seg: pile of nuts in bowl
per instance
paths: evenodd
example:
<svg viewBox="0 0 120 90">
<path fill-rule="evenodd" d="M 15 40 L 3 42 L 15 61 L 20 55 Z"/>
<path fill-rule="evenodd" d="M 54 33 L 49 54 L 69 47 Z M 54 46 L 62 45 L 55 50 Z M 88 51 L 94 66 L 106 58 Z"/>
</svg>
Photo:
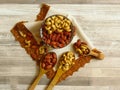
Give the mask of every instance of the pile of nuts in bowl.
<svg viewBox="0 0 120 90">
<path fill-rule="evenodd" d="M 66 17 L 62 15 L 53 15 L 47 18 L 46 19 L 43 24 L 42 27 L 42 33 L 41 31 L 43 41 L 50 46 L 54 48 L 61 48 L 69 44 L 71 41 L 73 37 L 74 30 L 72 29 L 74 29 L 71 21 Z"/>
</svg>

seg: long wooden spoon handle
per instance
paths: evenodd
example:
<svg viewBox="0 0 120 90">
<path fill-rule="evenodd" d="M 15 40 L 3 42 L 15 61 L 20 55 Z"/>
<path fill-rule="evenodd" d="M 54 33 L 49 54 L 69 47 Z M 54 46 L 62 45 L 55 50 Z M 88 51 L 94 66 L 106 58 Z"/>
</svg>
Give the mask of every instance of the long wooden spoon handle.
<svg viewBox="0 0 120 90">
<path fill-rule="evenodd" d="M 98 51 L 97 49 L 94 49 L 90 51 L 89 55 L 96 57 L 96 58 L 98 58 L 98 59 L 103 60 L 105 56 L 104 55 L 103 53 Z M 95 50 L 97 50 L 95 51 Z M 96 51 L 97 51 L 97 52 Z"/>
<path fill-rule="evenodd" d="M 33 83 L 28 90 L 34 90 L 34 89 L 39 82 L 44 73 L 45 72 L 40 72 L 39 74 Z"/>
<path fill-rule="evenodd" d="M 64 72 L 60 69 L 59 68 L 55 76 L 49 85 L 46 90 L 52 90 L 52 89 L 56 84 L 58 81 L 60 77 L 63 73 Z"/>
</svg>

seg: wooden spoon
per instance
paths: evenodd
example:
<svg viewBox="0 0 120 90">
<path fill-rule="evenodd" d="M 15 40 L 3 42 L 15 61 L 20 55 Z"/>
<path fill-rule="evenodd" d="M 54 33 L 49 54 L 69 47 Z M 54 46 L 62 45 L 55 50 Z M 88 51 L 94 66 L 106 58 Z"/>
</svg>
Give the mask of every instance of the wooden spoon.
<svg viewBox="0 0 120 90">
<path fill-rule="evenodd" d="M 95 48 L 91 50 L 90 49 L 89 55 L 93 56 L 99 59 L 99 60 L 103 60 L 105 56 L 104 54 Z"/>
<path fill-rule="evenodd" d="M 55 53 L 54 52 L 50 52 L 48 53 L 44 56 L 43 57 L 40 63 L 40 69 L 39 74 L 33 83 L 29 88 L 28 90 L 34 90 L 36 86 L 39 82 L 41 78 L 43 75 L 44 74 L 46 73 L 53 68 L 57 61 L 57 57 Z"/>
<path fill-rule="evenodd" d="M 73 46 L 75 50 L 80 54 L 78 55 L 90 55 L 101 60 L 105 59 L 104 58 L 104 54 L 100 51 L 94 48 L 95 49 L 90 49 L 86 43 L 85 42 L 81 42 L 80 38 L 79 40 L 78 38 L 77 42 L 74 43 Z"/>
<path fill-rule="evenodd" d="M 60 59 L 60 61 L 58 69 L 56 73 L 56 74 L 53 79 L 50 83 L 46 90 L 52 90 L 52 89 L 56 84 L 63 73 L 64 73 L 68 70 L 69 70 L 72 65 L 73 65 L 75 60 L 75 56 L 74 53 L 73 53 L 69 51 L 70 52 L 67 52 L 63 54 L 62 55 Z"/>
</svg>

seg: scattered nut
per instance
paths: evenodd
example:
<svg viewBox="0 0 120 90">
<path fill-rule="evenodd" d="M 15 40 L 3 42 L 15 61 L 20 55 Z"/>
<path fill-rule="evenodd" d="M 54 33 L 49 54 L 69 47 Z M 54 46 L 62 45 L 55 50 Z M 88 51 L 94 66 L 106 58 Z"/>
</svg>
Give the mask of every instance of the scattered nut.
<svg viewBox="0 0 120 90">
<path fill-rule="evenodd" d="M 30 42 L 30 40 L 27 41 L 26 39 L 25 42 L 26 43 L 25 47 L 30 47 L 31 40 Z"/>
<path fill-rule="evenodd" d="M 19 31 L 19 34 L 23 37 L 25 38 L 26 37 L 26 33 L 25 35 L 22 31 Z"/>
<path fill-rule="evenodd" d="M 44 54 L 45 52 L 45 46 L 40 46 L 39 48 L 39 52 L 40 54 Z"/>
</svg>

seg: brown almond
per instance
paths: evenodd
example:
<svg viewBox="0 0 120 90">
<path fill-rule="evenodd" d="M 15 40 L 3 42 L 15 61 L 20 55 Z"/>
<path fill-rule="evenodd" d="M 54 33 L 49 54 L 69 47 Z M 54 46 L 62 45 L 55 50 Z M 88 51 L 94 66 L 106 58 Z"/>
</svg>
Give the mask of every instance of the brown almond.
<svg viewBox="0 0 120 90">
<path fill-rule="evenodd" d="M 81 41 L 79 39 L 77 42 L 77 43 L 78 48 L 81 44 Z"/>
<path fill-rule="evenodd" d="M 58 34 L 55 39 L 55 41 L 58 41 L 60 38 L 60 34 Z"/>
<path fill-rule="evenodd" d="M 53 46 L 57 45 L 56 44 L 55 40 L 54 42 L 53 40 L 50 44 Z"/>
<path fill-rule="evenodd" d="M 50 65 L 51 62 L 51 59 L 49 59 L 51 58 L 47 59 L 47 61 Z"/>
<path fill-rule="evenodd" d="M 55 41 L 56 37 L 56 35 L 54 34 L 51 39 L 53 41 Z"/>
<path fill-rule="evenodd" d="M 53 58 L 57 58 L 56 54 L 54 53 L 52 54 Z"/>
<path fill-rule="evenodd" d="M 44 68 L 49 69 L 53 68 L 52 67 L 52 65 L 48 65 Z"/>
<path fill-rule="evenodd" d="M 62 39 L 59 40 L 60 43 L 65 45 L 65 41 Z"/>
<path fill-rule="evenodd" d="M 64 47 L 64 44 L 60 44 L 59 42 L 58 46 L 61 48 Z"/>
<path fill-rule="evenodd" d="M 56 64 L 54 63 L 56 63 L 56 59 L 54 59 L 56 58 L 52 59 L 52 63 Z"/>
<path fill-rule="evenodd" d="M 30 48 L 37 49 L 37 46 L 36 45 L 32 45 L 32 47 Z"/>
<path fill-rule="evenodd" d="M 45 57 L 45 62 L 46 60 L 51 58 L 51 56 L 47 55 Z"/>
<path fill-rule="evenodd" d="M 45 68 L 45 63 L 42 63 L 42 68 Z"/>
<path fill-rule="evenodd" d="M 46 42 L 48 44 L 50 44 L 50 39 L 47 39 Z"/>
</svg>

